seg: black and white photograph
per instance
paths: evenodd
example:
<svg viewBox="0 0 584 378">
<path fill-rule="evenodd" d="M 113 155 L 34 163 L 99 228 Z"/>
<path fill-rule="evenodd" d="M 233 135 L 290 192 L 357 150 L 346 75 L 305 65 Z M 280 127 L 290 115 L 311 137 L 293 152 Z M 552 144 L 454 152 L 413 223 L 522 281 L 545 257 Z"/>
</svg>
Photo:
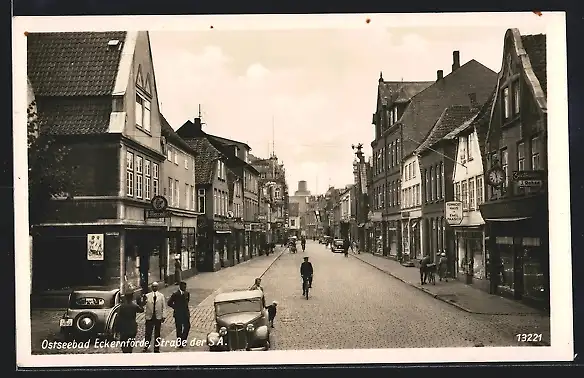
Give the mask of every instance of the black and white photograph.
<svg viewBox="0 0 584 378">
<path fill-rule="evenodd" d="M 17 364 L 24 367 L 266 364 L 424 363 L 510 361 L 567 361 L 573 359 L 572 302 L 565 14 L 560 12 L 474 13 L 89 17 L 15 17 L 13 27 L 15 193 Z"/>
</svg>

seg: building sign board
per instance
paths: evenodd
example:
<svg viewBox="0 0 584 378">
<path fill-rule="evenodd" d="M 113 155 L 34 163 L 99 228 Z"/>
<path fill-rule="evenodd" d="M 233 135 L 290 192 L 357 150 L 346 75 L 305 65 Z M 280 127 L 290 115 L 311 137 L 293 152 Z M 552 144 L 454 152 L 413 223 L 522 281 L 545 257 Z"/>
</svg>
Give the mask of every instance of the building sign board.
<svg viewBox="0 0 584 378">
<path fill-rule="evenodd" d="M 449 225 L 460 225 L 463 220 L 463 211 L 462 202 L 458 201 L 450 201 L 445 203 L 445 212 L 446 220 Z"/>
<path fill-rule="evenodd" d="M 168 212 L 164 210 L 162 211 L 154 210 L 150 209 L 146 209 L 145 212 L 146 219 L 147 218 L 165 218 L 169 216 Z"/>
<path fill-rule="evenodd" d="M 546 171 L 540 170 L 532 170 L 530 171 L 513 171 L 512 176 L 512 180 L 516 182 L 518 186 L 523 188 L 528 187 L 532 188 L 535 187 L 542 187 L 546 178 Z"/>
</svg>

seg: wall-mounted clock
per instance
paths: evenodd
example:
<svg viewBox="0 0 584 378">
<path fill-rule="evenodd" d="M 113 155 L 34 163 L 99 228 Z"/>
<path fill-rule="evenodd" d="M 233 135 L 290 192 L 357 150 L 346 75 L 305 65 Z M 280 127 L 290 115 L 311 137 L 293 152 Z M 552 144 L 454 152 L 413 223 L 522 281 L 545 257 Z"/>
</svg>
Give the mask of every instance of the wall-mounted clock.
<svg viewBox="0 0 584 378">
<path fill-rule="evenodd" d="M 504 182 L 506 178 L 505 171 L 500 167 L 492 167 L 487 173 L 487 183 L 493 187 L 497 187 L 501 186 Z"/>
</svg>

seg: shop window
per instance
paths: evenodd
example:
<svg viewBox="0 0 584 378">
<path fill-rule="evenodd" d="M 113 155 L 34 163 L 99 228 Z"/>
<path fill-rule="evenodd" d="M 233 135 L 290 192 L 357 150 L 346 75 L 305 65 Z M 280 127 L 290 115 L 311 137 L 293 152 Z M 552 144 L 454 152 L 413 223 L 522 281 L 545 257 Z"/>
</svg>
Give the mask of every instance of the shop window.
<svg viewBox="0 0 584 378">
<path fill-rule="evenodd" d="M 161 246 L 157 245 L 153 247 L 151 252 L 149 256 L 148 279 L 149 284 L 153 282 L 161 282 L 162 275 L 161 268 L 162 264 L 160 260 L 161 258 L 160 247 Z"/>
<path fill-rule="evenodd" d="M 541 239 L 534 237 L 524 237 L 522 240 L 523 254 L 522 258 L 523 262 L 523 267 L 524 295 L 531 298 L 541 300 L 547 300 L 546 285 L 546 277 L 544 265 L 542 263 L 544 258 L 548 258 L 543 254 L 543 250 L 541 247 Z"/>
<path fill-rule="evenodd" d="M 131 290 L 135 290 L 140 288 L 140 270 L 139 272 L 140 260 L 137 251 L 137 247 L 135 246 L 131 248 L 126 248 L 125 275 L 124 277 L 126 289 Z"/>
</svg>

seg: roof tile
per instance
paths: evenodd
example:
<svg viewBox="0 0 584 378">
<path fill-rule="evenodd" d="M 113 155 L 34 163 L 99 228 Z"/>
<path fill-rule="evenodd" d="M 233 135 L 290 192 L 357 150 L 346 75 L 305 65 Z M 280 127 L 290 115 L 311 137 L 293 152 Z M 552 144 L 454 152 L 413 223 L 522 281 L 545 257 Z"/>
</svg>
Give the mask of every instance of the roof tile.
<svg viewBox="0 0 584 378">
<path fill-rule="evenodd" d="M 438 142 L 448 134 L 463 123 L 471 118 L 478 111 L 469 106 L 459 105 L 454 105 L 444 109 L 444 110 L 439 118 L 422 143 L 414 152 L 420 153 L 426 151 Z"/>
<path fill-rule="evenodd" d="M 198 184 L 212 184 L 213 182 L 214 162 L 221 157 L 221 153 L 204 137 L 199 137 L 197 138 L 190 138 L 184 141 L 196 152 L 195 163 L 195 182 Z"/>
<path fill-rule="evenodd" d="M 112 102 L 111 98 L 105 97 L 36 97 L 38 115 L 43 124 L 47 129 L 49 133 L 56 135 L 82 135 L 106 133 L 109 127 L 110 117 L 112 109 Z"/>
<path fill-rule="evenodd" d="M 27 39 L 28 76 L 32 84 L 36 96 L 89 96 L 110 95 L 113 90 L 121 56 L 121 47 L 125 40 L 126 32 L 122 31 L 110 31 L 106 32 L 70 32 L 48 33 L 29 33 Z M 119 46 L 108 46 L 109 40 L 119 40 Z"/>
</svg>

